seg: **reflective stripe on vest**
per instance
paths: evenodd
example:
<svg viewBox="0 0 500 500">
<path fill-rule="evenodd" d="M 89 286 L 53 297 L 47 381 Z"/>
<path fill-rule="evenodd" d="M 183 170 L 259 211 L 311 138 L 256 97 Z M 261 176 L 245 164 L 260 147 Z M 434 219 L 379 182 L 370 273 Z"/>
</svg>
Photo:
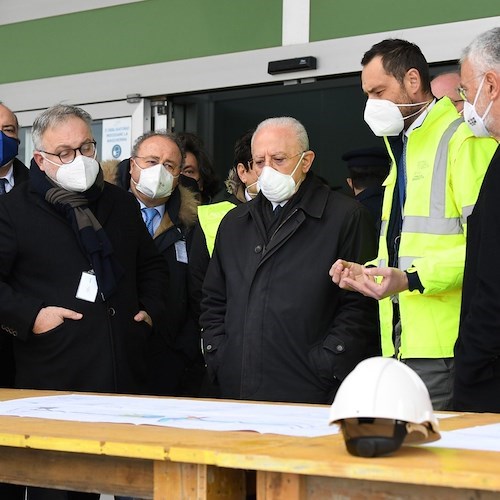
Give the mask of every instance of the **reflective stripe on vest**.
<svg viewBox="0 0 500 500">
<path fill-rule="evenodd" d="M 463 233 L 463 229 L 462 225 L 464 222 L 461 217 L 453 217 L 449 218 L 445 216 L 446 186 L 449 141 L 458 128 L 463 122 L 463 118 L 458 118 L 450 124 L 442 136 L 438 145 L 435 158 L 429 205 L 429 216 L 404 216 L 402 228 L 402 233 L 413 233 L 443 235 L 454 235 Z M 400 256 L 398 262 L 398 267 L 403 270 L 407 269 L 418 256 Z M 386 231 L 387 220 L 382 229 Z M 470 213 L 473 207 L 467 207 Z"/>
</svg>

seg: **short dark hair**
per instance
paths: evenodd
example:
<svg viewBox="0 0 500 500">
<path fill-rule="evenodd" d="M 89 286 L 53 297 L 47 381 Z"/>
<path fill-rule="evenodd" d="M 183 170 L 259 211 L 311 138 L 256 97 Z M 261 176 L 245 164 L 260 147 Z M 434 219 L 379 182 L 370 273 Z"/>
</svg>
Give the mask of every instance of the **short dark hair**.
<svg viewBox="0 0 500 500">
<path fill-rule="evenodd" d="M 429 68 L 428 64 L 423 54 L 417 45 L 408 41 L 399 39 L 386 39 L 372 46 L 364 55 L 361 61 L 361 65 L 365 66 L 377 56 L 381 57 L 384 70 L 389 74 L 393 76 L 402 84 L 408 70 L 415 68 L 420 74 L 422 86 L 422 90 L 426 92 L 431 92 Z"/>
<path fill-rule="evenodd" d="M 203 142 L 200 137 L 193 133 L 187 132 L 181 132 L 177 134 L 185 153 L 190 153 L 194 155 L 197 161 L 200 174 L 203 184 L 203 191 L 208 197 L 212 198 L 219 190 L 219 181 L 209 156 L 205 149 Z"/>
<path fill-rule="evenodd" d="M 251 148 L 251 140 L 255 129 L 249 130 L 235 142 L 234 149 L 233 166 L 235 169 L 240 162 L 244 165 L 246 171 L 250 171 L 250 167 L 249 163 L 252 159 Z"/>
</svg>

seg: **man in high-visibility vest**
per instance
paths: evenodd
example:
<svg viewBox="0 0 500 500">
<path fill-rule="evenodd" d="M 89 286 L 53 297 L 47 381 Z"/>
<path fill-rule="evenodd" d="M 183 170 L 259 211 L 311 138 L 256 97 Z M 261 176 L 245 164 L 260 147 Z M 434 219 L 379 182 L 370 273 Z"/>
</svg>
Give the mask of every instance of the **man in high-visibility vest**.
<svg viewBox="0 0 500 500">
<path fill-rule="evenodd" d="M 416 45 L 404 40 L 390 39 L 374 45 L 362 58 L 362 87 L 368 98 L 364 114 L 365 120 L 376 135 L 384 137 L 393 165 L 386 180 L 377 260 L 366 266 L 343 260 L 336 261 L 330 271 L 333 281 L 342 288 L 356 290 L 379 301 L 383 355 L 396 357 L 414 369 L 426 383 L 435 409 L 450 409 L 452 400 L 454 369 L 453 349 L 458 333 L 466 238 L 466 218 L 472 211 L 488 164 L 496 148 L 496 141 L 475 138 L 448 97 L 436 100 L 431 91 L 428 65 L 421 51 Z"/>
</svg>

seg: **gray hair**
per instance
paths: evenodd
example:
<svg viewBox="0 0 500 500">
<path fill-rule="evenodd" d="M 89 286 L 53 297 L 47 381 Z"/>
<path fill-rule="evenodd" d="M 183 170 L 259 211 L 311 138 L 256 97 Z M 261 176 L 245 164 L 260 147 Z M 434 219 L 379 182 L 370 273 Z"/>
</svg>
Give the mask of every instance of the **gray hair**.
<svg viewBox="0 0 500 500">
<path fill-rule="evenodd" d="M 472 66 L 475 73 L 483 73 L 490 70 L 500 73 L 500 27 L 495 27 L 479 35 L 464 49 L 460 61 L 461 65 L 467 59 Z"/>
<path fill-rule="evenodd" d="M 271 126 L 276 127 L 291 128 L 296 135 L 301 151 L 305 151 L 309 150 L 309 141 L 307 133 L 304 126 L 296 119 L 292 117 L 286 116 L 284 117 L 277 117 L 269 118 L 261 122 L 257 127 L 252 137 L 252 147 L 256 133 L 265 128 Z"/>
<path fill-rule="evenodd" d="M 185 153 L 183 145 L 177 134 L 170 132 L 166 130 L 159 130 L 157 131 L 150 131 L 145 133 L 136 139 L 132 148 L 131 155 L 133 157 L 137 156 L 139 148 L 144 141 L 152 137 L 162 137 L 170 140 L 175 143 L 179 150 L 181 155 L 181 163 L 180 167 L 183 168 L 185 161 Z"/>
<path fill-rule="evenodd" d="M 82 119 L 88 126 L 91 129 L 92 118 L 89 114 L 81 108 L 75 106 L 59 104 L 44 110 L 34 121 L 32 131 L 32 139 L 35 151 L 43 149 L 42 144 L 42 137 L 46 130 L 66 121 L 67 120 L 72 117 L 76 117 Z"/>
</svg>

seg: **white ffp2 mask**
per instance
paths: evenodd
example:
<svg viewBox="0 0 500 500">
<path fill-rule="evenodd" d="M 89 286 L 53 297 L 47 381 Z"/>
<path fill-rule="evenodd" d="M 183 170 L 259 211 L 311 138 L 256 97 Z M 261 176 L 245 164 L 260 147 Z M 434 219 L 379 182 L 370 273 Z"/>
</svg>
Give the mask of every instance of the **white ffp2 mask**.
<svg viewBox="0 0 500 500">
<path fill-rule="evenodd" d="M 140 170 L 139 182 L 136 183 L 132 180 L 135 184 L 138 191 L 150 198 L 156 199 L 157 198 L 165 198 L 170 196 L 173 190 L 173 185 L 175 177 L 161 164 L 158 164 L 148 168 L 142 168 L 138 166 Z"/>
<path fill-rule="evenodd" d="M 269 166 L 264 166 L 258 180 L 258 185 L 264 196 L 270 201 L 276 203 L 280 203 L 291 198 L 296 191 L 297 185 L 293 177 L 294 174 L 301 162 L 305 153 L 302 153 L 299 160 L 296 165 L 291 174 L 285 174 L 280 172 Z"/>
</svg>

